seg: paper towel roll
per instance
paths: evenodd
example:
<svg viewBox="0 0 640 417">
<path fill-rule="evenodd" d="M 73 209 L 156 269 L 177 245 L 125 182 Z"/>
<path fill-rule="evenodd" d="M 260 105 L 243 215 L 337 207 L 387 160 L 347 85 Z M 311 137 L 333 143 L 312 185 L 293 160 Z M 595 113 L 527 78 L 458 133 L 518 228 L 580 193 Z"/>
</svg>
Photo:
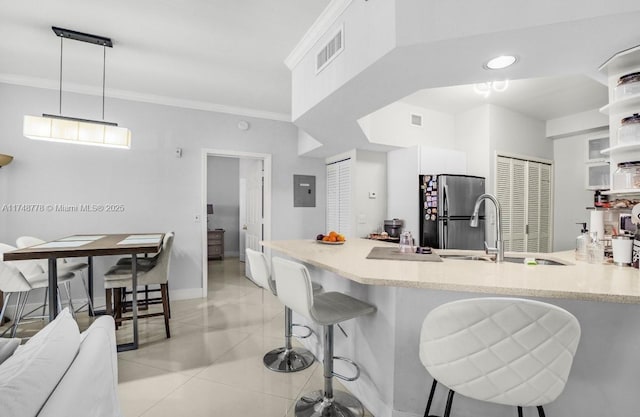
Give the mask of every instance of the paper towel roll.
<svg viewBox="0 0 640 417">
<path fill-rule="evenodd" d="M 590 212 L 590 226 L 589 231 L 592 233 L 597 231 L 597 238 L 600 240 L 604 239 L 604 212 L 602 211 L 594 210 Z"/>
</svg>

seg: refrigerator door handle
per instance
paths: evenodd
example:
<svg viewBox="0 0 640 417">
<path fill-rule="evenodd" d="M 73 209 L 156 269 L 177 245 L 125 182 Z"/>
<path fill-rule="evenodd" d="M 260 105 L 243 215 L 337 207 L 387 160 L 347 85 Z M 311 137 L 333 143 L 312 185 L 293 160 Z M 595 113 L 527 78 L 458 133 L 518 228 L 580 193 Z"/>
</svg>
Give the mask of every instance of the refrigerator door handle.
<svg viewBox="0 0 640 417">
<path fill-rule="evenodd" d="M 442 238 L 441 245 L 443 249 L 448 249 L 447 241 L 448 231 L 448 223 L 446 219 L 444 219 L 442 223 L 443 223 L 443 233 Z"/>
<path fill-rule="evenodd" d="M 448 197 L 447 199 L 448 191 L 448 186 L 445 181 L 445 183 L 443 185 L 443 210 L 444 216 L 448 216 L 449 207 L 448 206 Z"/>
</svg>

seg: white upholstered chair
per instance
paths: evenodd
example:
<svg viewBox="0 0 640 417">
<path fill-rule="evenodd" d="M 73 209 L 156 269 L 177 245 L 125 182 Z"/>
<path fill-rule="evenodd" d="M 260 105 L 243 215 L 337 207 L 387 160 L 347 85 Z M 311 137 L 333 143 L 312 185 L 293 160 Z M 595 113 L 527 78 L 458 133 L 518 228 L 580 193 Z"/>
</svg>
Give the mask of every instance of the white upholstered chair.
<svg viewBox="0 0 640 417">
<path fill-rule="evenodd" d="M 305 327 L 292 322 L 292 310 L 285 305 L 285 346 L 277 348 L 268 352 L 263 358 L 263 363 L 268 369 L 279 372 L 295 372 L 305 369 L 311 365 L 315 359 L 312 353 L 304 348 L 292 346 L 292 332 L 294 326 Z M 263 253 L 247 248 L 246 253 L 248 263 L 253 281 L 259 286 L 266 290 L 270 291 L 277 296 L 277 292 L 276 283 L 270 272 L 267 260 Z M 315 292 L 322 291 L 321 285 L 313 284 Z M 311 333 L 301 337 L 308 337 Z"/>
<path fill-rule="evenodd" d="M 86 303 L 75 310 L 74 309 L 71 301 L 70 303 L 70 307 L 72 314 L 82 309 L 86 305 L 92 315 L 93 313 L 93 304 L 89 292 L 84 272 L 88 270 L 88 263 L 84 262 L 70 262 L 64 258 L 60 258 L 57 263 L 57 271 L 59 274 L 70 273 L 78 274 L 83 285 L 86 297 Z M 39 245 L 47 242 L 37 237 L 29 236 L 21 236 L 16 241 L 16 246 L 19 248 L 24 248 Z M 45 272 L 48 271 L 48 262 L 45 258 L 38 260 L 34 260 Z M 45 295 L 45 301 L 43 305 L 43 311 L 47 301 L 46 293 Z"/>
<path fill-rule="evenodd" d="M 360 370 L 357 364 L 349 359 L 333 355 L 333 326 L 341 322 L 376 312 L 376 307 L 367 303 L 339 292 L 330 292 L 314 294 L 309 272 L 303 264 L 275 257 L 272 259 L 273 271 L 278 289 L 277 296 L 290 309 L 316 323 L 323 326 L 324 332 L 324 356 L 323 361 L 324 389 L 303 395 L 295 404 L 295 417 L 313 417 L 319 416 L 326 417 L 341 416 L 362 417 L 365 411 L 359 400 L 350 394 L 340 391 L 334 391 L 332 381 L 334 376 L 347 381 L 354 381 L 360 376 Z M 334 372 L 333 367 L 334 359 L 342 360 L 354 366 L 356 373 L 354 377 L 347 377 Z"/>
<path fill-rule="evenodd" d="M 4 294 L 4 304 L 0 314 L 0 324 L 5 316 L 6 309 L 13 294 L 17 294 L 13 324 L 11 328 L 11 337 L 15 337 L 16 332 L 23 315 L 27 300 L 30 291 L 37 289 L 48 287 L 48 274 L 44 271 L 29 261 L 6 261 L 2 260 L 4 252 L 15 250 L 16 248 L 12 246 L 0 243 L 0 289 Z M 58 276 L 58 285 L 67 285 L 73 277 L 73 273 L 60 273 Z"/>
<path fill-rule="evenodd" d="M 137 263 L 137 286 L 160 285 L 161 298 L 157 301 L 162 303 L 163 310 L 162 313 L 154 313 L 139 315 L 139 318 L 159 316 L 164 316 L 166 336 L 170 339 L 170 330 L 169 326 L 170 312 L 168 288 L 169 270 L 174 233 L 169 231 L 164 237 L 162 249 L 157 258 L 157 262 L 146 265 Z M 131 262 L 127 264 L 117 264 L 110 268 L 105 275 L 105 289 L 107 314 L 111 314 L 115 315 L 116 329 L 121 321 L 129 318 L 122 315 L 126 303 L 121 303 L 123 292 L 121 291 L 130 288 L 133 292 L 138 290 L 132 288 L 132 273 Z M 145 300 L 149 304 L 155 303 L 155 300 Z M 111 304 L 112 295 L 113 295 L 114 305 L 113 309 Z"/>
<path fill-rule="evenodd" d="M 423 323 L 420 338 L 420 360 L 434 379 L 428 399 L 425 416 L 429 413 L 435 389 L 438 381 L 449 389 L 444 417 L 450 416 L 454 392 L 478 400 L 517 407 L 518 415 L 522 417 L 522 407 L 536 407 L 540 417 L 544 417 L 543 406 L 555 400 L 562 392 L 566 384 L 580 337 L 580 325 L 574 316 L 562 308 L 538 301 L 514 298 L 492 298 L 488 297 L 460 300 L 441 305 L 428 313 Z"/>
</svg>

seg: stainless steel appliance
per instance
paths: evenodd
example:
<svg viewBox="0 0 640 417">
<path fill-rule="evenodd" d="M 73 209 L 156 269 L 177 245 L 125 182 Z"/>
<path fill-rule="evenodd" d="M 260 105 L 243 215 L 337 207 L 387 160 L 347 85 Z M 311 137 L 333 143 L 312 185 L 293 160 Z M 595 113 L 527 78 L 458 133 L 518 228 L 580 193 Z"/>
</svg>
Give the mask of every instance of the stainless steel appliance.
<svg viewBox="0 0 640 417">
<path fill-rule="evenodd" d="M 485 178 L 481 177 L 461 175 L 441 175 L 419 175 L 420 191 L 420 246 L 425 246 L 444 249 L 483 249 L 485 240 L 484 213 L 484 204 L 480 209 L 479 224 L 477 228 L 470 227 L 470 222 L 476 199 L 485 192 Z"/>
<path fill-rule="evenodd" d="M 390 238 L 399 238 L 402 231 L 403 224 L 403 220 L 395 218 L 391 220 L 384 220 L 384 231 L 388 234 Z"/>
</svg>

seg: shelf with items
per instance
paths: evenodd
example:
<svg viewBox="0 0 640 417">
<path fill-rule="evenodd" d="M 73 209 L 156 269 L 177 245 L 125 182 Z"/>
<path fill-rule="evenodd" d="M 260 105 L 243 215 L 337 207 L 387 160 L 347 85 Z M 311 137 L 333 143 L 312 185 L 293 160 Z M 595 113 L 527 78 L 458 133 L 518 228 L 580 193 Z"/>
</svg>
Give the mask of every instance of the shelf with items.
<svg viewBox="0 0 640 417">
<path fill-rule="evenodd" d="M 621 153 L 631 151 L 636 151 L 640 150 L 640 143 L 636 143 L 638 144 L 628 144 L 618 145 L 603 149 L 599 152 L 603 155 L 608 155 L 617 153 Z"/>
<path fill-rule="evenodd" d="M 596 207 L 590 206 L 592 207 L 588 207 L 584 208 L 587 210 L 606 211 L 625 212 L 629 212 L 633 209 L 630 207 Z"/>
<path fill-rule="evenodd" d="M 609 157 L 610 167 L 611 189 L 601 193 L 605 195 L 632 196 L 640 195 L 640 188 L 630 188 L 638 184 L 638 171 L 627 173 L 623 171 L 640 162 L 640 137 L 636 137 L 636 121 L 632 116 L 640 111 L 640 45 L 635 47 L 616 53 L 598 69 L 608 77 L 609 104 L 599 110 L 604 114 L 609 115 L 609 132 L 610 142 L 609 147 L 601 150 L 600 154 Z"/>
<path fill-rule="evenodd" d="M 606 195 L 640 195 L 640 188 L 636 188 L 638 189 L 624 189 L 610 190 L 602 191 L 601 194 Z"/>
<path fill-rule="evenodd" d="M 637 113 L 640 106 L 640 94 L 636 94 L 613 101 L 602 107 L 599 111 L 604 114 L 609 115 L 615 115 L 630 114 Z"/>
</svg>

